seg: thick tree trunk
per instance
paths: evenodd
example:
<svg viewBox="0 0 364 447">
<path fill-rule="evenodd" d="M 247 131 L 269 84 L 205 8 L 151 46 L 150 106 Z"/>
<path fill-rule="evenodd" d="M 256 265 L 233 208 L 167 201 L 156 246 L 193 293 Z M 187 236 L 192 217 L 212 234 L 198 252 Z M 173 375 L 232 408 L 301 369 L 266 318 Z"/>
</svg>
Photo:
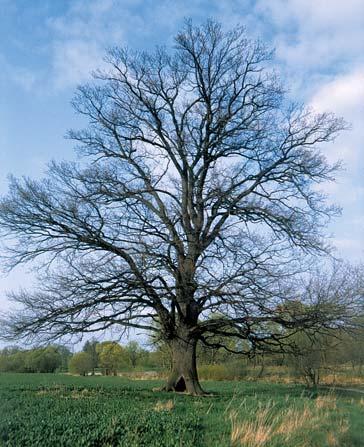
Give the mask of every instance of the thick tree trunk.
<svg viewBox="0 0 364 447">
<path fill-rule="evenodd" d="M 203 390 L 199 382 L 196 364 L 196 350 L 197 340 L 186 336 L 181 336 L 170 341 L 170 345 L 172 353 L 172 366 L 170 374 L 168 378 L 167 383 L 163 390 L 169 391 L 186 392 L 193 395 L 201 395 L 206 394 Z"/>
</svg>

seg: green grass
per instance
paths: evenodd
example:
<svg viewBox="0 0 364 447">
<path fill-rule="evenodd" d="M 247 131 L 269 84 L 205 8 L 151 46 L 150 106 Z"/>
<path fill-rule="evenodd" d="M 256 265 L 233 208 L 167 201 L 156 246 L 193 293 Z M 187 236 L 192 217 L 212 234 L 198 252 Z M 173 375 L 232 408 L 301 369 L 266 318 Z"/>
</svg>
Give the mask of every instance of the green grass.
<svg viewBox="0 0 364 447">
<path fill-rule="evenodd" d="M 207 397 L 195 397 L 152 391 L 161 383 L 156 381 L 133 381 L 117 377 L 75 377 L 64 375 L 40 374 L 0 374 L 0 446 L 68 446 L 72 447 L 85 446 L 146 446 L 150 447 L 204 446 L 291 447 L 364 446 L 364 399 L 360 396 L 342 394 L 311 396 L 301 386 L 246 382 L 205 382 L 204 387 L 215 395 Z"/>
</svg>

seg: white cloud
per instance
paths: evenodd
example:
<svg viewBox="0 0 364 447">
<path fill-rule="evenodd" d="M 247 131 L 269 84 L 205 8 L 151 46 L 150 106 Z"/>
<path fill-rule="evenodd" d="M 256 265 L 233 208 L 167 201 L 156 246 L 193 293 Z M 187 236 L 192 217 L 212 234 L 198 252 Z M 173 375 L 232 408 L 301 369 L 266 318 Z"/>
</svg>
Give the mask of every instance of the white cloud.
<svg viewBox="0 0 364 447">
<path fill-rule="evenodd" d="M 140 0 L 81 0 L 75 0 L 63 15 L 47 19 L 47 25 L 51 35 L 50 49 L 51 67 L 51 75 L 54 81 L 54 85 L 59 88 L 73 87 L 78 83 L 90 78 L 90 72 L 99 66 L 105 53 L 105 49 L 114 45 L 122 46 L 127 45 L 133 48 L 140 48 L 144 49 L 159 41 L 167 45 L 173 44 L 172 40 L 184 17 L 193 17 L 196 23 L 205 20 L 206 12 L 206 5 L 203 1 L 185 2 L 181 0 L 174 2 L 167 0 L 148 2 Z M 228 13 L 229 7 L 225 8 L 225 3 L 214 0 L 212 4 L 212 9 L 218 11 L 217 19 L 231 25 L 232 14 Z M 244 20 L 238 13 L 234 18 L 233 23 Z"/>
<path fill-rule="evenodd" d="M 194 9 L 182 4 L 180 8 L 176 8 L 168 0 L 164 0 L 151 4 L 145 4 L 140 0 L 90 0 L 86 2 L 82 0 L 78 0 L 71 3 L 70 7 L 63 15 L 48 19 L 47 25 L 51 34 L 50 51 L 51 76 L 54 86 L 61 89 L 69 87 L 74 88 L 76 84 L 81 83 L 90 78 L 90 73 L 101 66 L 106 49 L 114 45 L 123 46 L 128 44 L 132 47 L 137 47 L 136 43 L 144 38 L 143 47 L 154 41 L 166 27 L 169 32 L 163 34 L 167 41 L 176 30 L 174 26 L 175 22 Z"/>
<path fill-rule="evenodd" d="M 326 82 L 315 86 L 312 97 L 309 102 L 312 107 L 318 111 L 332 111 L 341 116 L 352 126 L 351 130 L 342 133 L 335 142 L 323 147 L 324 153 L 331 163 L 341 159 L 344 165 L 344 171 L 339 173 L 337 182 L 323 185 L 323 190 L 329 195 L 330 199 L 343 207 L 343 215 L 330 227 L 335 235 L 334 245 L 336 246 L 338 255 L 353 260 L 363 259 L 364 253 L 364 186 L 363 182 L 364 172 L 364 112 L 364 66 L 359 68 L 351 67 L 345 73 L 333 76 Z"/>
<path fill-rule="evenodd" d="M 62 88 L 76 85 L 90 79 L 90 73 L 99 66 L 102 59 L 103 54 L 99 46 L 96 42 L 87 42 L 83 40 L 78 40 L 74 39 L 55 43 L 52 66 L 54 79 L 53 78 L 54 85 L 58 88 Z"/>
<path fill-rule="evenodd" d="M 28 68 L 19 66 L 9 62 L 4 55 L 0 55 L 0 61 L 1 67 L 0 80 L 4 80 L 6 82 L 11 82 L 22 88 L 26 91 L 29 92 L 33 90 L 39 78 L 39 73 L 35 71 Z"/>
<path fill-rule="evenodd" d="M 352 175 L 364 169 L 364 161 L 363 157 L 364 149 L 364 125 L 363 121 L 364 111 L 364 68 L 360 68 L 346 74 L 338 76 L 325 84 L 318 87 L 310 101 L 310 105 L 318 111 L 331 111 L 344 118 L 353 128 L 349 131 L 345 132 L 338 138 L 336 142 L 326 148 L 325 153 L 329 160 L 332 161 L 339 159 L 343 160 L 348 171 L 348 175 Z"/>
<path fill-rule="evenodd" d="M 345 49 L 347 51 L 356 50 L 359 46 L 363 47 L 363 41 L 358 39 L 364 34 L 363 26 L 364 4 L 362 0 L 289 0 L 258 0 L 256 9 L 275 23 L 278 32 L 283 31 L 282 42 L 285 42 L 286 46 L 298 49 L 314 49 L 312 56 L 317 57 L 317 49 L 329 53 L 333 56 Z M 318 42 L 318 48 L 313 45 Z M 326 45 L 322 44 L 324 39 Z M 327 60 L 321 62 L 326 64 Z"/>
<path fill-rule="evenodd" d="M 331 81 L 324 85 L 316 92 L 312 101 L 311 102 L 314 107 L 320 110 L 334 110 L 336 113 L 348 115 L 352 118 L 356 116 L 359 111 L 364 112 L 364 68 L 360 68 L 350 73 L 338 76 Z"/>
<path fill-rule="evenodd" d="M 78 84 L 90 79 L 90 73 L 101 65 L 105 50 L 105 47 L 122 40 L 123 33 L 122 26 L 115 27 L 112 9 L 115 4 L 115 0 L 93 0 L 86 3 L 80 0 L 72 3 L 69 9 L 64 15 L 48 19 L 47 24 L 51 34 L 50 53 L 51 75 L 54 87 L 62 89 L 69 87 L 73 88 Z"/>
<path fill-rule="evenodd" d="M 325 32 L 335 27 L 337 29 L 354 32 L 362 26 L 362 14 L 364 11 L 364 5 L 362 0 L 348 0 L 344 1 L 340 0 L 275 0 L 274 2 L 269 0 L 259 0 L 257 4 L 257 9 L 262 12 L 268 12 L 280 26 L 286 26 L 288 21 L 292 23 L 297 22 L 301 28 L 309 28 L 314 27 Z"/>
<path fill-rule="evenodd" d="M 353 70 L 353 67 L 364 65 L 364 28 L 363 24 L 364 10 L 364 0 L 277 0 L 273 1 L 265 0 L 257 0 L 256 11 L 273 29 L 273 44 L 276 48 L 277 58 L 285 65 L 286 73 L 295 94 L 304 98 L 311 95 L 317 85 L 330 79 L 332 73 L 338 74 Z"/>
</svg>

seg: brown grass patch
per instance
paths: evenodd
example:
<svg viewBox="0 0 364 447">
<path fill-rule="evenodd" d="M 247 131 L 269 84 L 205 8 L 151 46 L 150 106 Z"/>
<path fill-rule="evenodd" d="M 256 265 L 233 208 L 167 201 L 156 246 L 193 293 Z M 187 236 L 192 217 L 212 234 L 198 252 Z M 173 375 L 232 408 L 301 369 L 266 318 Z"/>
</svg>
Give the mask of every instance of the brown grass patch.
<svg viewBox="0 0 364 447">
<path fill-rule="evenodd" d="M 359 375 L 353 375 L 346 372 L 340 372 L 342 373 L 334 374 L 327 374 L 323 376 L 321 382 L 326 385 L 352 386 L 354 385 L 357 386 L 363 386 L 364 384 L 364 377 Z"/>
<path fill-rule="evenodd" d="M 339 423 L 339 431 L 341 434 L 346 433 L 349 429 L 349 423 L 347 419 L 341 419 Z"/>
<path fill-rule="evenodd" d="M 338 442 L 336 434 L 333 432 L 329 432 L 327 435 L 327 444 L 331 447 L 331 446 L 334 447 L 339 445 Z"/>
<path fill-rule="evenodd" d="M 73 399 L 88 398 L 95 394 L 95 392 L 92 392 L 92 391 L 85 388 L 81 390 L 74 390 L 71 392 L 71 396 Z"/>
<path fill-rule="evenodd" d="M 154 410 L 159 412 L 162 411 L 172 411 L 175 405 L 174 404 L 173 400 L 170 399 L 170 400 L 164 402 L 158 401 L 154 408 Z"/>
<path fill-rule="evenodd" d="M 62 385 L 56 385 L 46 388 L 42 388 L 37 391 L 36 394 L 42 396 L 59 396 L 64 393 L 66 392 L 66 387 Z"/>
<path fill-rule="evenodd" d="M 303 428 L 309 420 L 314 426 L 315 418 L 315 414 L 305 405 L 303 409 L 299 409 L 291 408 L 284 412 L 282 414 L 280 422 L 275 431 L 276 434 L 280 434 L 284 436 L 284 439 L 288 441 L 294 433 Z"/>
<path fill-rule="evenodd" d="M 50 391 L 44 390 L 40 390 L 35 393 L 38 395 L 43 396 L 51 393 L 48 392 Z"/>
<path fill-rule="evenodd" d="M 247 447 L 259 447 L 264 446 L 271 437 L 273 430 L 273 421 L 270 420 L 270 407 L 259 411 L 256 415 L 256 420 L 239 422 L 236 413 L 231 413 L 231 420 L 232 426 L 231 439 L 232 445 L 243 445 Z"/>
<path fill-rule="evenodd" d="M 316 408 L 321 409 L 336 409 L 336 396 L 332 394 L 327 394 L 329 395 L 322 396 L 318 396 L 316 400 Z"/>
<path fill-rule="evenodd" d="M 232 446 L 256 447 L 267 447 L 271 445 L 273 441 L 282 443 L 281 445 L 310 446 L 310 435 L 315 431 L 320 431 L 323 425 L 327 424 L 330 420 L 330 415 L 336 411 L 336 397 L 332 395 L 318 396 L 315 402 L 305 403 L 303 407 L 299 406 L 294 402 L 290 408 L 283 410 L 278 410 L 274 403 L 270 402 L 265 405 L 259 404 L 255 411 L 252 411 L 246 419 L 242 420 L 236 410 L 230 413 L 231 427 L 231 442 Z M 335 427 L 335 430 L 330 430 L 327 435 L 327 442 L 329 446 L 336 446 L 340 445 L 338 440 L 349 428 L 347 419 L 340 419 Z"/>
</svg>

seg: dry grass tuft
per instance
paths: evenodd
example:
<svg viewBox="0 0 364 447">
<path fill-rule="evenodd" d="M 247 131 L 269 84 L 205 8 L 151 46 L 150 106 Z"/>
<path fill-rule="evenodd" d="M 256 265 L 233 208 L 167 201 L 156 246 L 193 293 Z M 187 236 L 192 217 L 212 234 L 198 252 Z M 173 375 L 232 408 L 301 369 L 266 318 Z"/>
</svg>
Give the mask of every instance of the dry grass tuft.
<svg viewBox="0 0 364 447">
<path fill-rule="evenodd" d="M 349 429 L 349 423 L 347 419 L 341 419 L 339 423 L 339 431 L 341 434 L 346 433 Z"/>
<path fill-rule="evenodd" d="M 307 425 L 307 421 L 310 421 L 312 425 L 315 421 L 315 416 L 306 404 L 303 409 L 299 409 L 291 408 L 286 411 L 282 413 L 279 424 L 276 429 L 274 433 L 284 435 L 284 439 L 288 441 L 291 437 L 295 433 L 306 425 Z"/>
<path fill-rule="evenodd" d="M 231 414 L 231 420 L 232 426 L 231 439 L 232 445 L 243 445 L 247 447 L 260 447 L 265 445 L 272 435 L 274 421 L 270 420 L 271 407 L 267 407 L 266 409 L 262 409 L 255 415 L 255 419 L 252 421 L 243 421 L 241 424 L 238 420 L 236 411 Z"/>
<path fill-rule="evenodd" d="M 334 432 L 329 431 L 327 435 L 327 442 L 328 446 L 333 447 L 335 447 L 339 445 L 338 442 L 337 437 Z"/>
<path fill-rule="evenodd" d="M 322 377 L 322 384 L 326 385 L 347 386 L 359 385 L 364 386 L 364 375 L 355 375 L 351 374 L 346 371 L 342 371 L 341 373 L 335 374 L 327 374 Z"/>
<path fill-rule="evenodd" d="M 173 400 L 170 399 L 170 400 L 164 402 L 158 401 L 154 408 L 155 411 L 169 411 L 173 410 L 174 406 L 175 406 Z"/>
<path fill-rule="evenodd" d="M 327 394 L 329 395 L 322 396 L 318 396 L 316 400 L 316 408 L 321 409 L 336 409 L 336 396 L 332 394 Z"/>
<path fill-rule="evenodd" d="M 330 420 L 330 416 L 336 409 L 336 397 L 332 395 L 318 397 L 315 402 L 308 402 L 302 407 L 297 406 L 295 402 L 289 409 L 280 410 L 271 402 L 264 406 L 261 403 L 256 410 L 251 412 L 248 418 L 244 420 L 239 420 L 238 411 L 230 412 L 231 428 L 231 442 L 232 446 L 256 447 L 268 447 L 274 442 L 282 442 L 278 445 L 292 445 L 309 446 L 310 444 L 307 435 L 315 431 L 320 432 L 323 425 Z M 335 427 L 335 431 L 330 430 L 327 436 L 327 444 L 334 447 L 340 445 L 338 440 L 341 434 L 345 433 L 350 428 L 347 419 L 341 419 Z"/>
<path fill-rule="evenodd" d="M 36 394 L 39 395 L 43 396 L 44 395 L 50 394 L 49 391 L 43 389 L 38 391 L 37 390 Z"/>
<path fill-rule="evenodd" d="M 77 389 L 72 391 L 70 396 L 74 399 L 87 398 L 93 397 L 94 394 L 95 396 L 95 392 L 86 388 L 85 388 L 81 390 L 77 390 Z"/>
</svg>

